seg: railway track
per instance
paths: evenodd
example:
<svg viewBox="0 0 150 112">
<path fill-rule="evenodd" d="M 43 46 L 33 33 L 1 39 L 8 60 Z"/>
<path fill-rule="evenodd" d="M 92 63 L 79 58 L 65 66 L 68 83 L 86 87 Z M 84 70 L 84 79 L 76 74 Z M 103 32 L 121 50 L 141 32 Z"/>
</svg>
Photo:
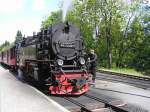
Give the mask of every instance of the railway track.
<svg viewBox="0 0 150 112">
<path fill-rule="evenodd" d="M 128 104 L 125 103 L 120 100 L 115 100 L 117 99 L 110 101 L 109 101 L 106 99 L 102 97 L 97 96 L 89 94 L 90 93 L 87 93 L 82 96 L 78 98 L 70 97 L 72 98 L 68 97 L 65 97 L 64 99 L 69 102 L 77 106 L 78 107 L 67 109 L 70 110 L 72 112 L 148 112 L 148 111 L 143 109 L 140 107 L 134 105 Z M 84 99 L 84 101 L 82 101 L 84 96 L 85 99 L 86 97 L 86 99 L 91 101 L 92 103 L 85 101 L 87 102 L 86 104 Z M 97 102 L 92 102 L 92 100 L 94 100 Z"/>
<path fill-rule="evenodd" d="M 63 102 L 64 104 L 65 100 L 69 102 L 70 106 L 72 102 L 72 108 L 68 108 L 68 110 L 72 111 L 70 112 L 149 112 L 141 107 L 126 103 L 121 100 L 119 100 L 115 98 L 110 97 L 103 94 L 96 93 L 93 91 L 89 91 L 88 93 L 82 95 L 82 96 L 75 98 L 77 97 L 65 97 Z M 54 100 L 59 102 L 58 103 L 60 102 L 57 100 L 56 99 Z M 66 107 L 65 104 L 64 107 Z M 67 102 L 66 104 L 68 105 Z M 76 106 L 78 107 L 73 107 Z M 61 102 L 60 104 L 62 104 Z"/>
<path fill-rule="evenodd" d="M 72 112 L 129 112 L 127 111 L 126 110 L 121 108 L 122 106 L 126 105 L 126 104 L 118 100 L 118 101 L 116 100 L 112 102 L 110 102 L 106 100 L 103 99 L 105 98 L 100 98 L 93 95 L 91 95 L 87 93 L 83 95 L 78 98 L 74 97 L 64 97 L 64 99 L 68 101 L 77 106 L 79 107 L 77 107 L 72 109 L 68 109 Z"/>
<path fill-rule="evenodd" d="M 101 110 L 106 111 L 106 110 L 109 111 L 109 109 L 108 108 L 104 108 L 104 104 L 102 103 L 100 103 L 99 107 L 97 102 L 97 105 L 93 105 L 89 104 L 91 105 L 84 104 L 80 102 L 73 98 L 68 97 L 64 97 L 64 99 L 78 106 L 77 108 L 71 109 L 69 110 L 72 112 L 95 112 L 93 111 L 97 112 L 95 111 L 101 111 L 99 110 L 103 111 Z"/>
<path fill-rule="evenodd" d="M 103 73 L 109 74 L 117 76 L 125 77 L 134 79 L 146 81 L 150 82 L 150 78 L 149 77 L 145 77 L 132 75 L 121 73 L 113 72 L 101 70 L 98 70 L 98 72 Z"/>
<path fill-rule="evenodd" d="M 95 100 L 99 102 L 101 102 L 105 104 L 105 107 L 112 109 L 113 111 L 120 112 L 129 112 L 125 110 L 121 108 L 121 107 L 125 105 L 125 103 L 116 104 L 118 103 L 116 102 L 114 102 L 114 105 L 112 102 L 108 102 L 104 100 L 89 94 L 84 94 L 84 96 L 88 97 Z M 118 102 L 120 102 L 119 100 Z M 112 104 L 111 105 L 111 103 L 112 103 Z"/>
<path fill-rule="evenodd" d="M 145 89 L 150 89 L 150 78 L 144 77 L 133 76 L 131 75 L 118 73 L 105 71 L 98 71 L 97 74 L 97 79 L 100 80 L 105 80 L 109 81 L 118 82 L 126 83 L 130 85 Z"/>
</svg>

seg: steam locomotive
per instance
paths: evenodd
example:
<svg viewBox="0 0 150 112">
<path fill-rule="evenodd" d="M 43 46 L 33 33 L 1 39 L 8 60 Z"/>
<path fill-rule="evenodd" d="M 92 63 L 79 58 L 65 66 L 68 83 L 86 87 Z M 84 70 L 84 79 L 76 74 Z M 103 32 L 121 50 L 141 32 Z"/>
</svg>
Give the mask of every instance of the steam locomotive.
<svg viewBox="0 0 150 112">
<path fill-rule="evenodd" d="M 80 35 L 80 31 L 77 27 L 70 23 L 66 22 L 67 23 L 59 23 L 51 25 L 46 29 L 44 29 L 40 32 L 35 35 L 25 38 L 14 46 L 7 50 L 0 53 L 0 62 L 9 65 L 12 69 L 16 69 L 20 70 L 22 74 L 28 77 L 31 77 L 38 82 L 39 82 L 48 86 L 49 93 L 52 94 L 60 94 L 79 95 L 84 93 L 88 91 L 89 89 L 90 75 L 87 71 L 86 67 L 86 63 L 84 53 L 84 49 L 83 42 Z"/>
</svg>

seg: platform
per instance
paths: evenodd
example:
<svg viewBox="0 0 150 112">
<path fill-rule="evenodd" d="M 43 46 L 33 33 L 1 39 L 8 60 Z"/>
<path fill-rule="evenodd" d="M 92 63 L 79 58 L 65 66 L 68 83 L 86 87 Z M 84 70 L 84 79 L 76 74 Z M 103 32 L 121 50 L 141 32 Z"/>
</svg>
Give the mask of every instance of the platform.
<svg viewBox="0 0 150 112">
<path fill-rule="evenodd" d="M 4 69 L 0 66 L 0 112 L 69 112 L 69 111 L 51 99 L 44 95 L 39 91 L 33 87 L 25 83 L 20 82 L 17 78 L 12 75 L 9 71 Z"/>
</svg>

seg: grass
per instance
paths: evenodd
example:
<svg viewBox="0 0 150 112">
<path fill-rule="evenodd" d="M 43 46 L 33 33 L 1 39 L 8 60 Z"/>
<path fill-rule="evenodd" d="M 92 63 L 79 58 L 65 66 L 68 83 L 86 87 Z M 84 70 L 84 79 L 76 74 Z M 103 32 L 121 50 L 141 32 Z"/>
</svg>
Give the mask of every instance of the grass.
<svg viewBox="0 0 150 112">
<path fill-rule="evenodd" d="M 149 77 L 142 74 L 142 73 L 135 70 L 136 69 L 126 68 L 111 68 L 113 69 L 100 68 L 100 70 L 102 70 L 114 72 L 127 74 L 132 75 L 145 77 Z"/>
</svg>

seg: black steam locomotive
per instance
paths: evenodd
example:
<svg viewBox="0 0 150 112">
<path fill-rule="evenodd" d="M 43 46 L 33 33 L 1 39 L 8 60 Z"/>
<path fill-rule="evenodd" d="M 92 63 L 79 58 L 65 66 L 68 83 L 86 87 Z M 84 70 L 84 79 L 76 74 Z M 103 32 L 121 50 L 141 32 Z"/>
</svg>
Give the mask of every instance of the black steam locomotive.
<svg viewBox="0 0 150 112">
<path fill-rule="evenodd" d="M 49 91 L 52 94 L 66 94 L 79 95 L 88 91 L 89 87 L 89 74 L 86 69 L 84 55 L 83 46 L 83 42 L 80 35 L 80 30 L 72 24 L 67 22 L 66 23 L 62 23 L 51 25 L 46 29 L 44 29 L 36 35 L 31 36 L 26 38 L 16 46 L 16 64 L 20 70 L 25 74 L 23 75 L 29 76 L 36 80 L 37 81 L 45 84 L 48 85 Z"/>
</svg>

